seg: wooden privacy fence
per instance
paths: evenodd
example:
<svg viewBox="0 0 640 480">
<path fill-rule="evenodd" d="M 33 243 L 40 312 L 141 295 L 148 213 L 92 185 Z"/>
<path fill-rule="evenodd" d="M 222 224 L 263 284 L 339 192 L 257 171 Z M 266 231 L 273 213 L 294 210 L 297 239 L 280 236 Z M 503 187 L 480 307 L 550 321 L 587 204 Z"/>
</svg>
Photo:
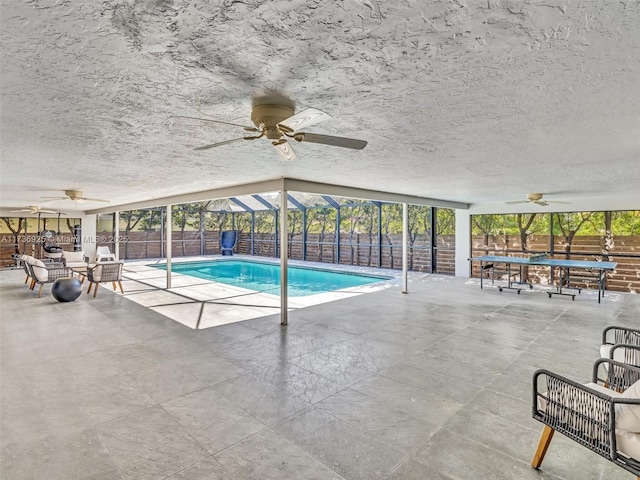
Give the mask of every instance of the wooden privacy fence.
<svg viewBox="0 0 640 480">
<path fill-rule="evenodd" d="M 527 239 L 527 253 L 522 252 L 520 239 L 519 235 L 500 235 L 492 236 L 474 235 L 472 239 L 472 256 L 488 255 L 505 255 L 526 256 L 532 253 L 538 253 L 547 252 L 549 258 L 555 258 L 596 261 L 601 260 L 617 262 L 617 267 L 613 272 L 607 274 L 607 289 L 617 291 L 640 293 L 640 236 L 619 236 L 613 238 L 613 248 L 605 250 L 604 238 L 600 236 L 576 236 L 569 247 L 563 236 L 554 236 L 552 246 L 550 235 L 530 235 Z M 533 266 L 525 266 L 524 274 L 534 283 L 548 284 L 555 280 L 550 278 L 550 269 L 547 267 Z M 594 282 L 577 278 L 571 285 L 583 288 L 596 288 Z M 473 261 L 472 276 L 480 277 L 480 265 Z"/>
<path fill-rule="evenodd" d="M 376 243 L 378 235 L 373 235 L 373 239 L 364 234 L 349 235 L 345 234 L 340 237 L 340 264 L 398 269 L 402 269 L 402 235 L 383 235 L 383 242 L 381 246 Z M 172 257 L 220 254 L 219 231 L 198 232 L 190 231 L 173 231 L 172 236 Z M 120 243 L 120 258 L 128 259 L 161 258 L 164 254 L 161 232 L 131 232 L 127 235 L 128 241 Z M 334 234 L 307 234 L 306 261 L 337 263 L 338 255 Z M 428 235 L 418 235 L 409 252 L 409 270 L 431 272 L 431 248 Z M 455 240 L 453 236 L 439 236 L 436 254 L 437 273 L 455 274 Z M 274 233 L 256 233 L 253 237 L 253 255 L 276 258 Z M 302 234 L 297 234 L 290 237 L 289 246 L 289 259 L 303 260 Z M 236 248 L 238 254 L 252 255 L 252 242 L 251 233 L 240 233 Z M 114 245 L 107 244 L 113 251 Z"/>
</svg>

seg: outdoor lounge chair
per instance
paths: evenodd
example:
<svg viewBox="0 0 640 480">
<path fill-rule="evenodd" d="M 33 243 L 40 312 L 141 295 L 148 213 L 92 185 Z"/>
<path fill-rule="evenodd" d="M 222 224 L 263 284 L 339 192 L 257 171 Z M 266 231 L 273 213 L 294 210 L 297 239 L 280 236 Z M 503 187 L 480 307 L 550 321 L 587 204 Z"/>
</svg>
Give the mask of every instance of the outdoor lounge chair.
<svg viewBox="0 0 640 480">
<path fill-rule="evenodd" d="M 21 256 L 21 260 L 24 271 L 26 275 L 25 283 L 26 285 L 31 278 L 31 271 L 28 264 L 30 258 L 33 258 L 28 255 L 24 254 Z"/>
<path fill-rule="evenodd" d="M 51 283 L 60 278 L 67 278 L 72 277 L 72 273 L 71 269 L 62 266 L 58 263 L 52 263 L 47 265 L 41 260 L 31 257 L 27 265 L 30 270 L 30 276 L 32 280 L 30 287 L 32 291 L 38 283 L 40 286 L 38 294 L 39 299 L 41 297 L 44 284 Z"/>
<path fill-rule="evenodd" d="M 533 418 L 545 424 L 539 443 L 531 464 L 536 469 L 540 467 L 553 436 L 556 431 L 632 473 L 640 480 L 640 368 L 635 367 L 608 359 L 599 359 L 594 366 L 592 382 L 583 385 L 546 370 L 539 370 L 534 373 L 533 382 Z"/>
<path fill-rule="evenodd" d="M 85 256 L 84 251 L 63 251 L 62 256 L 62 260 L 63 264 L 67 267 L 73 268 L 82 267 L 86 267 L 88 259 Z"/>
<path fill-rule="evenodd" d="M 603 330 L 602 339 L 602 344 L 600 348 L 600 354 L 602 358 L 609 358 L 624 363 L 635 366 L 640 367 L 640 330 L 631 328 L 616 326 L 609 326 Z"/>
<path fill-rule="evenodd" d="M 233 255 L 233 249 L 235 248 L 237 241 L 237 230 L 229 230 L 227 231 L 222 231 L 220 240 L 221 252 L 223 256 Z"/>
<path fill-rule="evenodd" d="M 108 246 L 98 246 L 96 250 L 96 261 L 97 263 L 107 261 L 116 261 L 116 257 L 115 256 L 110 250 Z"/>
<path fill-rule="evenodd" d="M 124 295 L 123 287 L 121 281 L 121 277 L 123 265 L 123 261 L 118 261 L 116 262 L 102 262 L 87 268 L 87 274 L 86 276 L 89 282 L 89 286 L 87 292 L 88 295 L 95 284 L 93 296 L 95 299 L 98 289 L 100 283 L 112 283 L 115 292 L 117 283 L 121 291 Z"/>
</svg>

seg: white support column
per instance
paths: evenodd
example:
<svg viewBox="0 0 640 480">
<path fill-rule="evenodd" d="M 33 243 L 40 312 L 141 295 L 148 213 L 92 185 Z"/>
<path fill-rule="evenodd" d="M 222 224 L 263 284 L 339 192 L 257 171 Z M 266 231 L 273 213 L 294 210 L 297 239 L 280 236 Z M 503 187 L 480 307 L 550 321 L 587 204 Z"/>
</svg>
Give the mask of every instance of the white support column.
<svg viewBox="0 0 640 480">
<path fill-rule="evenodd" d="M 166 208 L 166 224 L 165 247 L 166 255 L 166 271 L 167 275 L 166 282 L 166 287 L 167 289 L 171 288 L 171 263 L 172 251 L 171 247 L 172 241 L 172 205 L 168 204 Z"/>
<path fill-rule="evenodd" d="M 470 213 L 466 210 L 457 209 L 455 212 L 455 276 L 470 278 L 470 267 L 468 259 L 471 253 L 471 226 Z"/>
<path fill-rule="evenodd" d="M 95 259 L 96 253 L 97 229 L 97 214 L 90 214 L 80 216 L 81 232 L 81 236 L 80 240 L 82 251 L 84 251 L 85 256 L 89 258 L 92 263 Z"/>
<path fill-rule="evenodd" d="M 119 211 L 114 212 L 114 252 L 116 260 L 120 260 L 120 218 Z"/>
<path fill-rule="evenodd" d="M 403 202 L 403 219 L 402 242 L 402 293 L 407 294 L 408 292 L 408 251 L 409 247 L 408 242 L 408 204 Z"/>
<path fill-rule="evenodd" d="M 280 195 L 280 277 L 281 289 L 280 293 L 281 303 L 281 325 L 288 325 L 288 319 L 288 238 L 288 203 L 287 192 L 283 183 Z"/>
</svg>

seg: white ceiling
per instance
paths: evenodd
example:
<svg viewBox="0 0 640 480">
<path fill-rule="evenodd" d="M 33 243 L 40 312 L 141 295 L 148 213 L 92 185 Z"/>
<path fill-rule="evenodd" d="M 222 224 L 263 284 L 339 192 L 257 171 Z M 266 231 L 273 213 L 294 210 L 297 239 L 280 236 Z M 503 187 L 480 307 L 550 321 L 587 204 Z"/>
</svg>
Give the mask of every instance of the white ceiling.
<svg viewBox="0 0 640 480">
<path fill-rule="evenodd" d="M 84 210 L 286 177 L 475 204 L 488 204 L 504 210 L 504 201 L 523 199 L 528 192 L 544 192 L 548 200 L 602 199 L 603 204 L 619 196 L 627 207 L 640 209 L 640 1 L 621 2 L 536 0 L 405 0 L 397 3 L 371 0 L 255 0 L 210 2 L 203 0 L 35 0 L 29 1 L 1 0 L 1 165 L 0 206 L 7 208 L 38 204 L 55 209 Z M 296 142 L 298 161 L 283 163 L 264 138 L 197 152 L 192 148 L 242 136 L 242 128 L 169 118 L 173 115 L 202 116 L 250 126 L 251 99 L 275 91 L 295 101 L 297 111 L 312 106 L 331 114 L 333 119 L 309 128 L 312 132 L 363 139 L 370 143 L 363 151 Z M 47 202 L 40 197 L 61 196 L 65 189 L 79 189 L 88 197 L 107 199 L 110 203 L 59 201 Z"/>
</svg>

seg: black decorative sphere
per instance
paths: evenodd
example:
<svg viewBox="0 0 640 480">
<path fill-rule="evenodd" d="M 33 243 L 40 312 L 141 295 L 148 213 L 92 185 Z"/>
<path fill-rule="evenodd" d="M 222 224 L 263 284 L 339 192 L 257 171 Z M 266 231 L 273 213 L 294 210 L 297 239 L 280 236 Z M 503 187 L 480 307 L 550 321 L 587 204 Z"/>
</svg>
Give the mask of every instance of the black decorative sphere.
<svg viewBox="0 0 640 480">
<path fill-rule="evenodd" d="M 58 302 L 71 302 L 76 300 L 82 293 L 82 284 L 78 278 L 60 278 L 55 280 L 51 288 L 51 294 Z"/>
</svg>

